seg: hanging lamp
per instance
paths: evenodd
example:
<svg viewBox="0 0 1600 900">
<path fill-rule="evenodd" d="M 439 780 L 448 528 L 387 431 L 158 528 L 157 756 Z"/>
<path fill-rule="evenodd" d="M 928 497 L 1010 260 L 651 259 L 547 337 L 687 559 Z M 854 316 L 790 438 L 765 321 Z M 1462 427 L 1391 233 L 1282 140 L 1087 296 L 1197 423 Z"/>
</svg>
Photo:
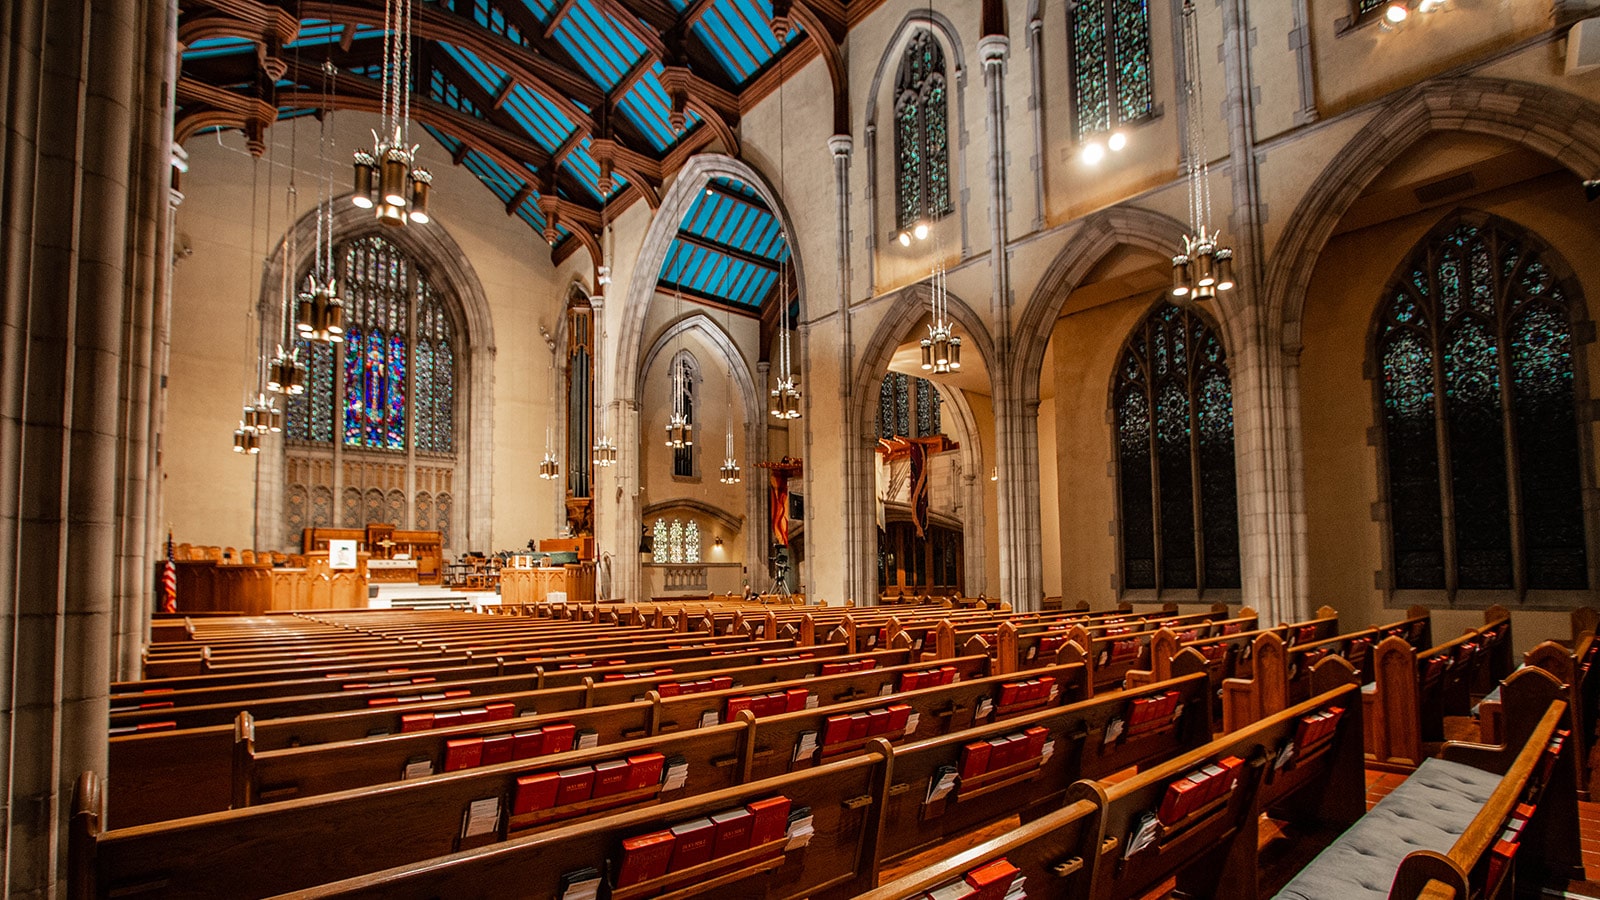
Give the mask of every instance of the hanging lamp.
<svg viewBox="0 0 1600 900">
<path fill-rule="evenodd" d="M 775 383 L 770 393 L 772 401 L 771 414 L 775 419 L 790 420 L 801 418 L 800 403 L 802 395 L 799 386 L 800 382 L 792 367 L 789 319 L 788 276 L 792 250 L 788 257 L 779 263 L 778 301 L 780 305 L 777 366 L 775 373 Z M 787 184 L 786 178 L 783 99 L 784 95 L 784 83 L 780 81 L 779 89 L 780 165 L 780 182 Z M 790 239 L 785 231 L 783 235 L 786 245 Z"/>
<path fill-rule="evenodd" d="M 332 173 L 326 154 L 326 115 L 321 126 L 322 140 L 319 152 L 322 174 L 317 212 L 316 253 L 313 271 L 308 276 L 306 286 L 296 297 L 295 327 L 298 337 L 313 342 L 338 344 L 344 341 L 344 306 L 338 292 L 333 245 L 333 215 L 334 195 Z M 323 68 L 325 93 L 331 93 L 334 88 L 334 68 L 331 61 L 324 61 Z"/>
<path fill-rule="evenodd" d="M 428 209 L 432 177 L 428 171 L 415 165 L 418 145 L 409 145 L 409 102 L 412 78 L 412 0 L 386 0 L 385 7 L 381 132 L 373 130 L 374 145 L 372 151 L 358 150 L 353 157 L 353 205 L 365 209 L 375 209 L 376 218 L 385 225 L 399 227 L 408 223 L 425 224 L 431 220 Z"/>
<path fill-rule="evenodd" d="M 942 263 L 936 263 L 930 277 L 930 312 L 932 321 L 929 327 L 929 336 L 921 341 L 921 368 L 938 376 L 961 370 L 961 338 L 954 333 L 954 322 L 948 319 L 948 298 L 945 269 Z"/>
<path fill-rule="evenodd" d="M 734 437 L 733 428 L 734 422 L 731 406 L 731 397 L 733 386 L 732 360 L 729 361 L 730 366 L 728 383 L 727 424 L 725 439 L 725 458 L 719 469 L 719 481 L 724 484 L 736 484 L 741 482 L 742 478 L 741 468 L 734 453 Z M 721 275 L 721 296 L 727 297 L 727 276 L 730 265 L 725 263 Z M 724 329 L 731 334 L 731 318 L 725 320 Z"/>
<path fill-rule="evenodd" d="M 1185 85 L 1188 114 L 1188 198 L 1193 231 L 1184 237 L 1182 251 L 1172 258 L 1173 279 L 1170 297 L 1174 305 L 1187 306 L 1197 301 L 1211 299 L 1234 288 L 1232 249 L 1221 245 L 1220 230 L 1211 230 L 1211 200 L 1209 178 L 1209 154 L 1204 120 L 1206 115 L 1201 83 L 1196 9 L 1192 0 L 1184 0 L 1182 18 L 1185 47 Z"/>
<path fill-rule="evenodd" d="M 684 380 L 689 377 L 687 361 L 675 357 L 671 367 L 669 388 L 672 399 L 672 412 L 665 427 L 666 434 L 665 445 L 675 450 L 693 446 L 693 427 L 684 405 Z M 675 317 L 681 321 L 682 311 L 681 279 L 683 274 L 683 257 L 680 253 L 678 272 L 674 279 Z M 681 330 L 678 339 L 678 350 L 682 350 Z"/>
</svg>

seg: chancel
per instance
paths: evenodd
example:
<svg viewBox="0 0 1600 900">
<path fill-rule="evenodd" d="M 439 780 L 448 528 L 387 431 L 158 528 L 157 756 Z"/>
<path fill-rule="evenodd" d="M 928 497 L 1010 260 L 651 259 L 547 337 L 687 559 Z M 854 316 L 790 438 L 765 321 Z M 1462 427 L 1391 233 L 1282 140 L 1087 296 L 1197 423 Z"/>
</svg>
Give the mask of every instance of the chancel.
<svg viewBox="0 0 1600 900">
<path fill-rule="evenodd" d="M 0 763 L 5 897 L 689 898 L 1454 898 L 1600 895 L 1600 814 L 1591 791 L 1600 705 L 1600 362 L 1588 300 L 1600 279 L 1600 0 L 77 0 L 18 0 L 5 10 L 0 151 L 0 573 L 8 587 L 0 644 Z"/>
</svg>

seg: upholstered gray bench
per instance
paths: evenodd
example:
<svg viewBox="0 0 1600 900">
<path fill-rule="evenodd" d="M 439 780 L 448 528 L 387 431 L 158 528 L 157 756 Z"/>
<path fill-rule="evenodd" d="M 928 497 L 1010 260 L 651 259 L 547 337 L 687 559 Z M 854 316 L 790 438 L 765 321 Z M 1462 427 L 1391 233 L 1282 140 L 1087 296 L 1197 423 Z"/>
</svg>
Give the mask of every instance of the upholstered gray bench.
<svg viewBox="0 0 1600 900">
<path fill-rule="evenodd" d="M 1447 854 L 1479 810 L 1485 805 L 1500 781 L 1500 776 L 1464 764 L 1428 758 L 1417 770 L 1330 845 L 1277 894 L 1275 900 L 1358 900 L 1362 898 L 1387 898 L 1402 859 L 1411 852 L 1425 849 Z"/>
</svg>

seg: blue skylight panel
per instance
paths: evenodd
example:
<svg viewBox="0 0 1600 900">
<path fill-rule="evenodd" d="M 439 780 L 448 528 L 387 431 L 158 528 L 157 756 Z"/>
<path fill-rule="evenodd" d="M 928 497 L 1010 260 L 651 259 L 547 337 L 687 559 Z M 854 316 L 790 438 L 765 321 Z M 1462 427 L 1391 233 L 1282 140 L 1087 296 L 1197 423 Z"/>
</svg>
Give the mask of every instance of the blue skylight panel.
<svg viewBox="0 0 1600 900">
<path fill-rule="evenodd" d="M 424 128 L 446 151 L 453 155 L 460 146 L 460 142 L 454 138 L 440 131 L 432 126 L 425 125 Z"/>
<path fill-rule="evenodd" d="M 519 84 L 510 91 L 503 104 L 503 108 L 547 151 L 553 151 L 572 134 L 575 126 L 566 115 L 541 95 Z"/>
<path fill-rule="evenodd" d="M 449 56 L 459 64 L 488 95 L 493 96 L 497 94 L 507 78 L 505 71 L 484 61 L 470 50 L 441 42 L 440 46 L 444 48 Z"/>
<path fill-rule="evenodd" d="M 201 59 L 218 57 L 246 51 L 253 47 L 253 42 L 241 38 L 227 37 L 199 39 L 188 46 L 182 57 L 186 59 Z"/>
<path fill-rule="evenodd" d="M 663 70 L 658 62 L 641 77 L 633 89 L 625 93 L 619 102 L 619 109 L 638 128 L 657 151 L 662 151 L 672 146 L 681 137 L 671 130 L 669 122 L 670 102 L 659 77 Z M 685 116 L 685 131 L 694 126 L 701 118 L 690 109 Z"/>
<path fill-rule="evenodd" d="M 633 63 L 644 54 L 644 47 L 628 31 L 597 12 L 590 0 L 577 0 L 559 25 L 555 37 L 574 57 L 586 72 L 607 90 L 615 86 Z"/>
<path fill-rule="evenodd" d="M 751 45 L 759 46 L 760 36 L 733 10 L 731 0 L 718 0 L 697 23 L 709 32 L 710 42 L 720 50 L 719 58 L 739 82 L 743 82 L 759 68 L 760 63 L 751 50 Z M 770 52 L 765 52 L 762 59 L 770 58 Z"/>
</svg>

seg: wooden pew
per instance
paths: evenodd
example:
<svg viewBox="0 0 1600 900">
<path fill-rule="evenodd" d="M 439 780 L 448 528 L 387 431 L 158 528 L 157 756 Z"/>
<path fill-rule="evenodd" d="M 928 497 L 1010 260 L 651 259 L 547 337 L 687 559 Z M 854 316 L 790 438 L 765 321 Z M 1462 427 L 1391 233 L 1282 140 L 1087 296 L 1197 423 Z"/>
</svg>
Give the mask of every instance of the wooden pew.
<svg viewBox="0 0 1600 900">
<path fill-rule="evenodd" d="M 798 678 L 819 674 L 827 664 L 869 662 L 892 679 L 896 663 L 904 665 L 904 652 L 890 651 L 846 657 L 835 655 L 843 645 L 808 648 L 815 658 L 794 662 L 762 663 L 768 652 L 674 660 L 672 675 L 596 685 L 596 678 L 639 670 L 639 665 L 542 673 L 537 683 L 552 685 L 527 691 L 475 695 L 453 700 L 359 708 L 328 713 L 255 721 L 256 749 L 262 751 L 364 739 L 379 734 L 399 734 L 403 729 L 403 716 L 479 707 L 488 703 L 513 702 L 519 710 L 534 709 L 550 714 L 630 701 L 663 683 L 722 673 L 751 685 L 764 684 L 777 677 Z M 109 758 L 112 789 L 108 791 L 109 825 L 119 827 L 221 810 L 233 803 L 234 722 L 223 725 L 111 737 Z M 626 717 L 612 723 L 619 734 L 652 726 Z"/>
<path fill-rule="evenodd" d="M 1444 717 L 1470 715 L 1474 695 L 1481 697 L 1491 689 L 1493 681 L 1510 672 L 1504 657 L 1511 640 L 1509 616 L 1499 607 L 1486 612 L 1486 624 L 1421 652 L 1399 637 L 1385 638 L 1374 650 L 1374 683 L 1363 690 L 1364 722 L 1368 762 L 1375 767 L 1408 770 L 1419 764 L 1428 754 L 1428 748 L 1444 741 Z"/>
<path fill-rule="evenodd" d="M 1583 877 L 1573 771 L 1565 757 L 1573 748 L 1564 731 L 1569 714 L 1558 683 L 1546 673 L 1530 667 L 1516 673 L 1503 686 L 1513 718 L 1505 745 L 1446 743 L 1439 759 L 1431 759 L 1292 879 L 1277 896 L 1285 900 L 1344 895 L 1359 886 L 1389 883 L 1388 897 L 1400 900 L 1488 897 L 1538 896 L 1541 887 Z M 1503 838 L 1518 846 L 1501 866 L 1490 858 Z M 1507 828 L 1514 812 L 1524 821 L 1520 828 Z"/>
<path fill-rule="evenodd" d="M 968 851 L 883 885 L 859 900 L 908 900 L 955 881 L 981 864 L 1003 858 L 1021 871 L 1029 896 L 1085 900 L 1136 899 L 1174 875 L 1180 889 L 1195 897 L 1252 898 L 1259 896 L 1257 852 L 1260 814 L 1271 808 L 1305 826 L 1339 827 L 1361 816 L 1363 802 L 1358 688 L 1349 683 L 1335 687 L 1306 702 L 1115 783 L 1086 780 L 1071 786 L 1063 807 Z M 1129 855 L 1130 839 L 1140 832 L 1144 815 L 1160 807 L 1168 784 L 1205 765 L 1230 756 L 1244 761 L 1236 787 L 1158 831 L 1151 844 Z M 1334 706 L 1347 710 L 1329 735 L 1290 754 L 1283 751 L 1298 736 L 1302 718 Z M 1347 668 L 1324 673 L 1331 682 L 1351 677 Z"/>
<path fill-rule="evenodd" d="M 1209 741 L 1212 735 L 1205 679 L 1199 673 L 1131 691 L 1102 695 L 1062 707 L 893 748 L 893 775 L 876 852 L 878 866 L 891 864 L 978 827 L 1019 813 L 1024 824 L 1061 806 L 1071 783 L 1083 778 L 1101 778 L 1129 768 L 1166 760 Z M 1043 763 L 1032 760 L 973 778 L 958 777 L 956 786 L 944 797 L 930 801 L 934 785 L 951 768 L 958 773 L 966 745 L 1037 728 L 1046 729 L 1054 750 Z M 1134 733 L 1104 739 L 1113 720 L 1129 721 L 1134 701 L 1175 693 L 1178 716 Z"/>
<path fill-rule="evenodd" d="M 1524 665 L 1539 668 L 1551 674 L 1563 685 L 1564 697 L 1572 716 L 1572 757 L 1579 800 L 1590 799 L 1590 776 L 1588 762 L 1600 713 L 1600 674 L 1594 665 L 1600 655 L 1600 644 L 1591 631 L 1576 638 L 1571 647 L 1556 641 L 1545 641 L 1524 653 Z M 1504 741 L 1504 711 L 1498 687 L 1479 704 L 1480 735 L 1483 742 L 1492 744 Z"/>
</svg>

